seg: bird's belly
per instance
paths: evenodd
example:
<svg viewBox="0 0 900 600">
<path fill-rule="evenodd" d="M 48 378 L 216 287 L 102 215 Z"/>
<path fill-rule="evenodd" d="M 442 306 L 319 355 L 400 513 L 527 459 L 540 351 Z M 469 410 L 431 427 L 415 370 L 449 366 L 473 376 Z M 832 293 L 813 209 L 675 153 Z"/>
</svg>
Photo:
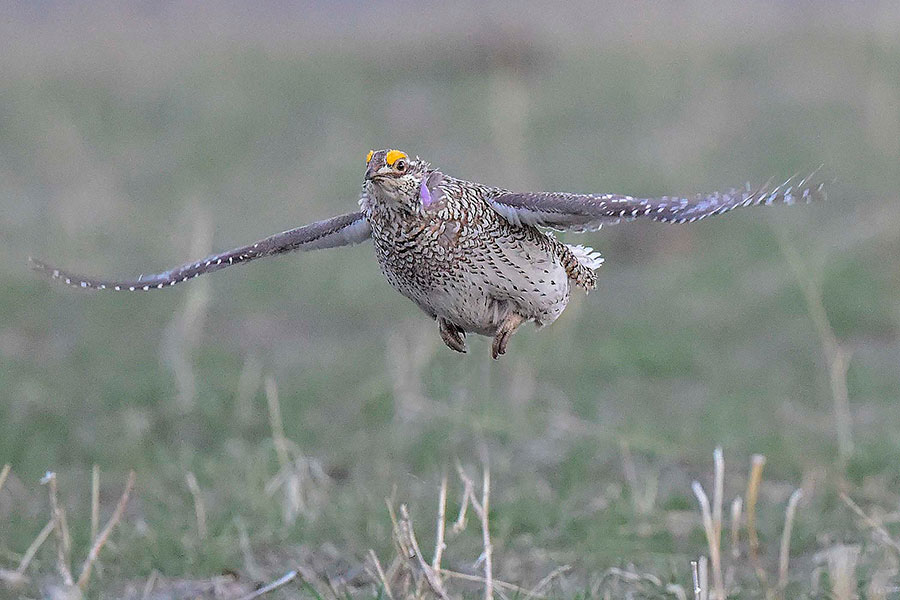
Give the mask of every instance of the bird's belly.
<svg viewBox="0 0 900 600">
<path fill-rule="evenodd" d="M 487 287 L 463 265 L 447 262 L 436 269 L 434 264 L 413 263 L 384 260 L 381 264 L 382 270 L 389 283 L 402 294 L 414 302 L 425 312 L 433 317 L 439 317 L 451 322 L 465 330 L 490 335 L 507 314 L 490 295 Z"/>
<path fill-rule="evenodd" d="M 548 248 L 514 235 L 496 236 L 491 241 L 492 251 L 488 253 L 479 270 L 490 290 L 489 294 L 494 299 L 511 303 L 517 313 L 529 320 L 534 320 L 539 326 L 551 323 L 563 312 L 569 300 L 570 284 L 567 272 L 555 254 Z"/>
<path fill-rule="evenodd" d="M 525 241 L 513 241 L 496 238 L 482 248 L 446 253 L 442 256 L 433 255 L 428 259 L 421 257 L 412 258 L 397 252 L 379 253 L 381 268 L 391 285 L 432 317 L 441 317 L 466 331 L 492 336 L 512 311 L 541 325 L 552 323 L 562 312 L 569 299 L 569 281 L 565 270 L 549 252 Z"/>
</svg>

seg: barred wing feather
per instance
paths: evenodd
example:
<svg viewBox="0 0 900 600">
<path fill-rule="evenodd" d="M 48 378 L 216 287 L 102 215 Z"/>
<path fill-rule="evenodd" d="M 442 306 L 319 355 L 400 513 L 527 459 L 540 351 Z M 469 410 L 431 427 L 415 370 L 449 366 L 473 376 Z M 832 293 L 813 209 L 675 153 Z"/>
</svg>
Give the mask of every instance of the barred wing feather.
<svg viewBox="0 0 900 600">
<path fill-rule="evenodd" d="M 582 231 L 599 229 L 602 225 L 640 218 L 669 223 L 685 223 L 701 220 L 709 216 L 721 214 L 737 208 L 762 204 L 808 202 L 825 198 L 824 183 L 814 183 L 813 174 L 794 183 L 795 176 L 777 186 L 766 185 L 756 190 L 747 189 L 696 195 L 692 197 L 663 197 L 647 199 L 615 194 L 592 195 L 557 192 L 525 193 L 501 192 L 488 199 L 489 203 L 496 212 L 512 223 L 547 227 L 560 230 Z"/>
<path fill-rule="evenodd" d="M 359 243 L 369 239 L 372 231 L 362 212 L 354 212 L 299 227 L 268 237 L 252 244 L 207 257 L 197 262 L 189 263 L 167 271 L 147 276 L 142 276 L 135 280 L 117 280 L 92 278 L 65 271 L 31 258 L 29 262 L 34 270 L 76 288 L 124 291 L 145 291 L 173 286 L 203 274 L 214 272 L 232 265 L 245 263 L 261 258 L 289 252 L 331 248 Z"/>
</svg>

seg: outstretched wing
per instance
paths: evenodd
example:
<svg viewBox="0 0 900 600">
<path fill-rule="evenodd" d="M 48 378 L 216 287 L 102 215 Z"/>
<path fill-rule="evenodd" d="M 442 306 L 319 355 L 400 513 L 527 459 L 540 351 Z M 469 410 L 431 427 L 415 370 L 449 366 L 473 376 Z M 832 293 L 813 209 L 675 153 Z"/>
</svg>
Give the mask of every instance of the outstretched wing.
<svg viewBox="0 0 900 600">
<path fill-rule="evenodd" d="M 537 193 L 524 193 L 502 192 L 488 199 L 493 209 L 511 223 L 550 227 L 555 229 L 581 231 L 598 229 L 605 224 L 614 224 L 624 220 L 643 218 L 669 223 L 683 223 L 697 221 L 709 216 L 721 214 L 739 207 L 777 203 L 792 204 L 798 201 L 809 202 L 825 198 L 824 183 L 813 183 L 812 175 L 792 184 L 794 177 L 775 187 L 765 186 L 754 191 L 749 188 L 742 190 L 737 189 L 692 197 L 664 197 L 645 199 L 613 194 L 594 195 L 551 192 Z"/>
<path fill-rule="evenodd" d="M 73 287 L 88 289 L 101 289 L 143 291 L 168 287 L 195 277 L 231 266 L 265 257 L 289 252 L 331 248 L 359 243 L 369 239 L 372 231 L 362 212 L 354 212 L 310 224 L 274 235 L 249 245 L 211 256 L 197 262 L 191 263 L 157 274 L 141 277 L 136 280 L 112 280 L 91 278 L 64 271 L 33 259 L 28 259 L 34 270 Z"/>
</svg>

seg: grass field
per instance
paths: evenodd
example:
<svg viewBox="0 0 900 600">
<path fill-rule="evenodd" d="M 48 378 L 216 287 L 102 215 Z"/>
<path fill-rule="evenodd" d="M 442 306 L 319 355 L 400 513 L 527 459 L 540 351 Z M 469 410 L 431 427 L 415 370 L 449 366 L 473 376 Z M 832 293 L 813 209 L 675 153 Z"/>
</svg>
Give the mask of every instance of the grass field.
<svg viewBox="0 0 900 600">
<path fill-rule="evenodd" d="M 236 598 L 295 569 L 302 575 L 266 597 L 385 597 L 368 550 L 388 569 L 396 553 L 389 508 L 407 504 L 426 561 L 431 562 L 441 478 L 448 475 L 448 522 L 456 519 L 465 487 L 455 468 L 461 464 L 481 501 L 482 468 L 490 467 L 489 527 L 493 578 L 522 588 L 494 587 L 507 598 L 692 597 L 690 561 L 710 553 L 692 480 L 713 496 L 713 448 L 725 451 L 723 569 L 730 598 L 897 598 L 900 578 L 900 13 L 891 3 L 813 4 L 718 2 L 619 5 L 578 2 L 558 10 L 542 5 L 375 2 L 253 9 L 241 5 L 12 3 L 0 29 L 0 460 L 12 467 L 0 493 L 0 597 L 66 597 L 53 532 L 18 578 L 14 571 L 52 515 L 44 472 L 53 471 L 70 530 L 74 579 L 92 541 L 92 467 L 99 467 L 99 526 L 109 520 L 132 469 L 135 489 L 85 588 L 89 597 Z M 830 197 L 823 205 L 750 209 L 687 227 L 632 223 L 569 239 L 592 245 L 607 257 L 596 292 L 578 296 L 552 327 L 517 333 L 504 360 L 490 362 L 488 339 L 473 340 L 464 357 L 442 347 L 435 324 L 389 287 L 367 245 L 257 262 L 159 293 L 127 295 L 79 293 L 36 279 L 25 264 L 29 254 L 86 273 L 130 275 L 162 269 L 354 208 L 368 149 L 404 148 L 452 174 L 506 187 L 657 195 L 706 191 L 821 169 Z M 471 513 L 466 531 L 448 534 L 443 567 L 479 578 L 484 573 L 480 519 Z M 803 489 L 793 522 L 785 590 L 778 587 L 778 565 L 788 499 Z M 748 476 L 754 454 L 767 457 L 752 528 L 747 522 Z M 482 596 L 483 582 L 444 577 L 449 596 Z M 406 576 L 422 578 L 399 560 L 387 590 L 400 600 Z M 743 498 L 736 558 L 732 553 L 731 501 Z M 750 530 L 759 530 L 758 557 L 750 557 Z"/>
</svg>

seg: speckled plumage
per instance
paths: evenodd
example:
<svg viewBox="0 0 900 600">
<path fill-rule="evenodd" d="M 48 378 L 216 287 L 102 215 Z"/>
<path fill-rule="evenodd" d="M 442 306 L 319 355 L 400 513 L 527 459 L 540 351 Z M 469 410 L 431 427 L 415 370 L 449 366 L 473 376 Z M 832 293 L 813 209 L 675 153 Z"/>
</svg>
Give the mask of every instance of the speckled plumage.
<svg viewBox="0 0 900 600">
<path fill-rule="evenodd" d="M 388 282 L 432 317 L 441 318 L 463 331 L 493 336 L 502 323 L 514 312 L 539 324 L 550 324 L 561 314 L 569 299 L 570 281 L 591 290 L 597 282 L 593 271 L 578 262 L 570 248 L 532 226 L 513 226 L 490 207 L 485 198 L 497 190 L 443 175 L 432 193 L 438 198 L 427 209 L 416 201 L 409 204 L 376 201 L 373 182 L 367 185 L 360 203 L 370 225 L 377 259 Z"/>
<path fill-rule="evenodd" d="M 138 290 L 160 289 L 233 264 L 291 251 L 336 247 L 372 239 L 378 264 L 391 285 L 438 321 L 441 337 L 450 349 L 466 352 L 465 333 L 493 336 L 492 357 L 505 353 L 509 338 L 521 324 L 531 321 L 540 326 L 556 321 L 567 305 L 573 285 L 589 290 L 596 286 L 595 270 L 603 259 L 590 248 L 565 244 L 538 227 L 580 231 L 598 229 L 601 225 L 642 217 L 665 222 L 691 222 L 740 207 L 763 203 L 805 201 L 824 196 L 822 184 L 812 185 L 809 177 L 792 186 L 789 181 L 779 187 L 701 195 L 694 198 L 668 197 L 647 200 L 617 195 L 586 195 L 559 193 L 518 193 L 450 177 L 422 161 L 395 150 L 381 150 L 368 155 L 365 181 L 359 203 L 361 210 L 290 230 L 255 243 L 135 281 L 114 281 L 82 277 L 33 261 L 33 268 L 75 287 L 91 289 Z"/>
</svg>

